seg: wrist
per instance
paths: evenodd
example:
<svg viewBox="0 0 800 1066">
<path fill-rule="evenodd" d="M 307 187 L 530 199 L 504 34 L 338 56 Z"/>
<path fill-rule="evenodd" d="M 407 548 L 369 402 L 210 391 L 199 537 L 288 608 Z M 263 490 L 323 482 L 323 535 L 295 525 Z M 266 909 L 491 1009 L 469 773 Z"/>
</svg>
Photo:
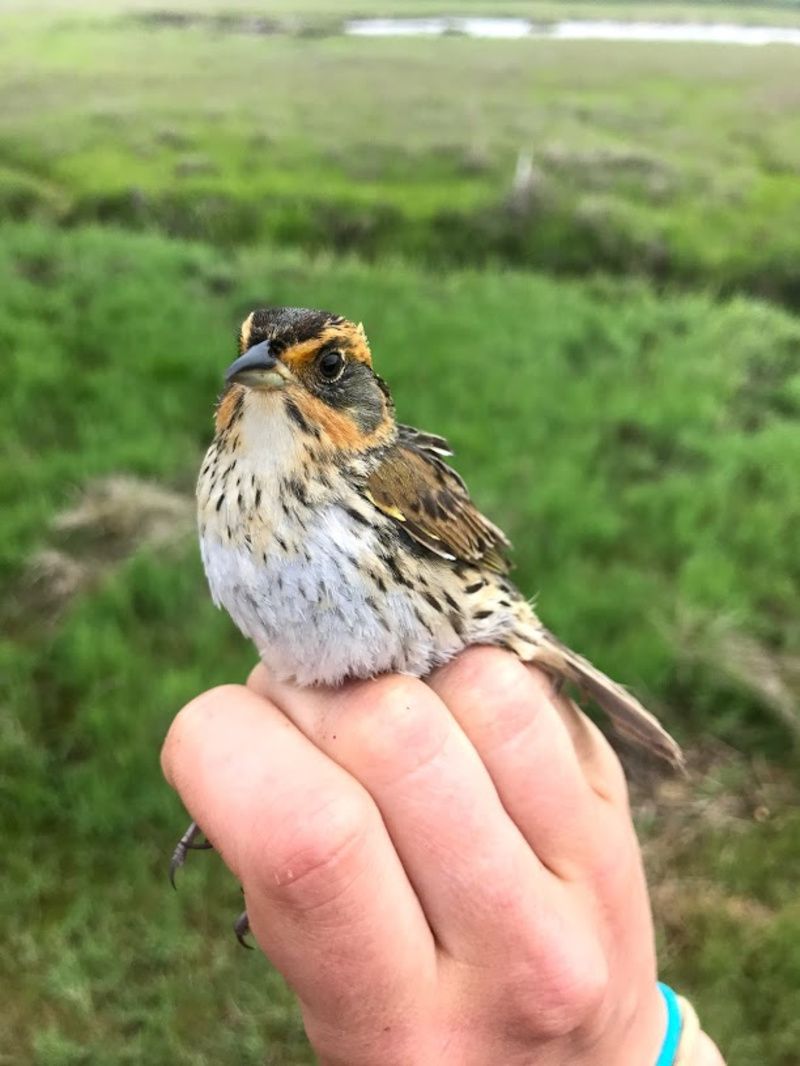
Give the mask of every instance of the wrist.
<svg viewBox="0 0 800 1066">
<path fill-rule="evenodd" d="M 658 987 L 664 1002 L 666 1017 L 665 1033 L 656 1066 L 725 1066 L 722 1056 L 711 1039 L 701 1030 L 697 1014 L 693 1006 L 685 997 L 676 995 L 670 987 L 659 982 Z"/>
</svg>

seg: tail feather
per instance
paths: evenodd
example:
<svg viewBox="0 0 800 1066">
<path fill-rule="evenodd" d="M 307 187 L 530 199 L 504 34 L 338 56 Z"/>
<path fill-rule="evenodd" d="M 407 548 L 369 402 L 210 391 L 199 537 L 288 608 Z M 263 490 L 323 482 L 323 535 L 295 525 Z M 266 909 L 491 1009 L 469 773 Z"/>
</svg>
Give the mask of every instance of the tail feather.
<svg viewBox="0 0 800 1066">
<path fill-rule="evenodd" d="M 675 767 L 682 768 L 684 764 L 683 754 L 678 744 L 651 713 L 645 709 L 639 701 L 624 688 L 613 681 L 584 658 L 565 646 L 546 630 L 542 630 L 539 640 L 526 657 L 529 661 L 538 663 L 547 670 L 572 682 L 596 702 L 608 715 L 614 728 L 619 734 L 653 752 Z"/>
</svg>

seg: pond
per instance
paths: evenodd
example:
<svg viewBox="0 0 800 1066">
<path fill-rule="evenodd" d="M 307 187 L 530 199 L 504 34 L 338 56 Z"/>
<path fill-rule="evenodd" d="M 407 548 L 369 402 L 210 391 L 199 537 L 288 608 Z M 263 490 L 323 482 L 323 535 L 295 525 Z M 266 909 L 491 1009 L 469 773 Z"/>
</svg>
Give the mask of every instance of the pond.
<svg viewBox="0 0 800 1066">
<path fill-rule="evenodd" d="M 755 46 L 773 44 L 800 45 L 800 28 L 740 25 L 724 23 L 677 23 L 567 20 L 545 25 L 521 18 L 457 17 L 433 17 L 429 18 L 402 18 L 360 19 L 347 21 L 344 28 L 347 35 L 373 37 L 396 36 L 441 36 L 453 34 L 476 38 L 511 39 L 604 40 L 615 41 L 719 43 Z"/>
</svg>

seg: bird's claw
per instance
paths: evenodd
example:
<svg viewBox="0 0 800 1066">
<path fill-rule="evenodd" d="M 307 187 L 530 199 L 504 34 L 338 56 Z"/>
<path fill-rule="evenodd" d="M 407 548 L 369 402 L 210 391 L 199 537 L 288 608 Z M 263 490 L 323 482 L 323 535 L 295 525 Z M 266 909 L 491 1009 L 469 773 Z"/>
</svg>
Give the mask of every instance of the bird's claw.
<svg viewBox="0 0 800 1066">
<path fill-rule="evenodd" d="M 246 910 L 239 915 L 234 923 L 233 930 L 240 945 L 246 949 L 253 950 L 252 945 L 245 940 L 246 935 L 250 932 L 250 928 L 248 916 Z"/>
<path fill-rule="evenodd" d="M 169 867 L 169 876 L 172 887 L 176 888 L 175 874 L 184 865 L 189 850 L 203 850 L 210 849 L 214 846 L 207 840 L 198 841 L 197 839 L 203 832 L 199 825 L 193 821 L 181 837 L 173 852 Z M 248 950 L 253 950 L 252 945 L 247 942 L 245 938 L 250 931 L 250 927 L 247 912 L 243 911 L 233 924 L 233 930 L 240 945 Z"/>
<path fill-rule="evenodd" d="M 197 838 L 203 832 L 197 823 L 193 821 L 181 837 L 174 850 L 169 864 L 169 878 L 173 888 L 176 888 L 175 876 L 177 871 L 184 865 L 189 850 L 203 850 L 210 849 L 214 846 L 207 840 L 197 842 Z"/>
</svg>

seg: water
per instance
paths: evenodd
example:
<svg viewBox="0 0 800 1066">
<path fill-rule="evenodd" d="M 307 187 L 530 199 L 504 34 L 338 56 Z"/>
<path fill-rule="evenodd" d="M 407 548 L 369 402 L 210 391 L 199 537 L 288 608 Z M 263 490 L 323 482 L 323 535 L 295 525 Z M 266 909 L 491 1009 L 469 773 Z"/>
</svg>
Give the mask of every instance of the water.
<svg viewBox="0 0 800 1066">
<path fill-rule="evenodd" d="M 350 35 L 367 36 L 440 36 L 446 33 L 455 33 L 472 37 L 489 38 L 521 38 L 532 36 L 533 25 L 528 19 L 512 18 L 437 17 L 433 18 L 406 18 L 362 19 L 345 22 L 345 32 Z"/>
<path fill-rule="evenodd" d="M 562 39 L 681 42 L 732 44 L 756 46 L 771 44 L 800 45 L 800 28 L 750 26 L 722 23 L 674 23 L 601 21 L 597 22 L 566 21 L 554 24 L 552 36 Z M 547 34 L 531 34 L 541 36 Z"/>
<path fill-rule="evenodd" d="M 437 17 L 433 18 L 358 19 L 345 22 L 345 32 L 350 35 L 374 37 L 397 36 L 423 36 L 434 37 L 452 33 L 474 38 L 588 40 L 712 43 L 758 46 L 772 44 L 800 45 L 800 28 L 740 25 L 723 23 L 677 23 L 567 20 L 544 26 L 519 18 Z"/>
</svg>

